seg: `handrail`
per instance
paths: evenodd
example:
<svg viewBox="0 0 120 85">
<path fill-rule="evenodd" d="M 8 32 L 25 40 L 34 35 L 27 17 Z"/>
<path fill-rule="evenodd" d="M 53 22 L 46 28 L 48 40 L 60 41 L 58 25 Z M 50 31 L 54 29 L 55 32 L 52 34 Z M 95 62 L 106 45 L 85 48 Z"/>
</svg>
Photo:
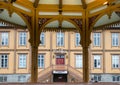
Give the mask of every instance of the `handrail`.
<svg viewBox="0 0 120 85">
<path fill-rule="evenodd" d="M 83 75 L 83 73 L 82 72 L 77 70 L 71 66 L 69 64 L 68 66 L 68 70 L 72 76 L 75 76 L 73 77 L 78 78 L 76 79 L 82 81 Z"/>
<path fill-rule="evenodd" d="M 62 70 L 60 71 L 66 70 L 70 72 L 70 74 L 76 78 L 78 79 L 76 80 L 82 80 L 83 76 L 83 73 L 82 72 L 77 70 L 71 66 L 69 65 L 52 65 L 48 67 L 38 73 L 38 77 L 41 81 L 41 77 L 43 79 L 48 76 L 48 74 L 51 75 L 52 73 L 52 71 L 57 70 L 55 71 L 60 70 L 58 71 Z M 47 76 L 45 76 L 46 74 Z M 51 72 L 51 73 L 50 74 L 50 72 Z"/>
<path fill-rule="evenodd" d="M 42 76 L 47 73 L 51 71 L 52 71 L 52 66 L 50 66 L 46 68 L 38 73 L 38 79 L 41 75 Z"/>
<path fill-rule="evenodd" d="M 70 68 L 76 71 L 76 72 L 81 74 L 82 75 L 84 74 L 82 72 L 77 70 L 71 66 L 69 64 L 68 66 L 68 70 Z"/>
</svg>

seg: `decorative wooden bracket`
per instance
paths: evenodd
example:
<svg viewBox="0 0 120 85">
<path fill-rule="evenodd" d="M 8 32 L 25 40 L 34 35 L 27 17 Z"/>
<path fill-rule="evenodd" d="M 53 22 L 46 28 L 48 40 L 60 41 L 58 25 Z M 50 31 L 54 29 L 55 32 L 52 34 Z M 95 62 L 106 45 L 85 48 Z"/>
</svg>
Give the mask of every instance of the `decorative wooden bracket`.
<svg viewBox="0 0 120 85">
<path fill-rule="evenodd" d="M 29 16 L 25 14 L 21 13 L 26 19 L 31 27 L 32 27 L 32 17 Z"/>
<path fill-rule="evenodd" d="M 93 23 L 99 15 L 98 15 L 91 17 L 87 20 L 89 20 L 89 28 L 92 28 L 90 27 L 94 24 Z"/>
<path fill-rule="evenodd" d="M 49 20 L 52 18 L 39 18 L 38 21 L 38 26 L 40 30 L 44 24 Z"/>
<path fill-rule="evenodd" d="M 82 19 L 77 19 L 75 18 L 70 20 L 74 21 L 73 22 L 77 24 L 80 30 L 82 30 Z"/>
</svg>

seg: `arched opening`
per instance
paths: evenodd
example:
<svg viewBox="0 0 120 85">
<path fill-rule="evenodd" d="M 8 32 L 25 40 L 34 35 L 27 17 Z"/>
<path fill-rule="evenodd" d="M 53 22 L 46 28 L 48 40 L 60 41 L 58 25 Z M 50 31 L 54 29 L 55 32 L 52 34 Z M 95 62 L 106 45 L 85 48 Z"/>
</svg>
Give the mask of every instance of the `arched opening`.
<svg viewBox="0 0 120 85">
<path fill-rule="evenodd" d="M 49 82 L 82 82 L 82 69 L 79 67 L 79 69 L 74 69 L 74 67 L 79 66 L 78 64 L 73 62 L 77 60 L 77 56 L 79 57 L 80 55 L 77 54 L 82 54 L 82 47 L 80 47 L 80 32 L 78 27 L 74 22 L 74 24 L 70 22 L 70 20 L 63 19 L 61 27 L 59 27 L 59 22 L 58 20 L 54 20 L 50 22 L 45 22 L 48 24 L 45 24 L 43 28 L 43 32 L 41 32 L 41 34 L 40 38 L 42 43 L 40 45 L 38 49 L 44 49 L 44 51 L 38 50 L 38 53 L 39 57 L 42 56 L 43 60 L 43 61 L 47 61 L 47 63 L 45 62 L 40 62 L 40 58 L 39 61 L 37 62 L 39 62 L 38 67 L 39 65 L 38 72 L 38 82 L 46 83 Z M 75 53 L 69 51 L 72 49 L 77 49 L 81 48 L 81 53 L 78 49 Z M 76 37 L 77 37 L 77 39 L 73 39 Z M 77 75 L 75 74 L 77 71 Z M 76 42 L 73 41 L 77 40 L 76 41 Z M 75 57 L 76 55 L 76 58 L 73 57 Z M 82 59 L 81 57 L 81 59 L 80 62 Z M 48 74 L 49 72 L 49 76 Z M 70 44 L 71 43 L 73 44 Z M 50 50 L 47 50 L 48 49 Z M 71 61 L 72 60 L 74 61 Z M 41 65 L 43 66 L 40 66 Z M 75 65 L 77 66 L 74 66 Z"/>
<path fill-rule="evenodd" d="M 13 12 L 10 18 L 9 13 L 10 12 L 6 9 L 2 8 L 3 10 L 0 14 L 0 49 L 1 47 L 0 56 L 0 82 L 26 82 L 30 76 L 29 72 L 30 67 L 27 66 L 30 65 L 30 50 L 30 45 L 28 41 L 29 39 L 29 29 L 30 31 L 29 25 L 27 25 L 24 17 L 18 12 Z M 4 53 L 3 51 L 4 49 Z"/>
<path fill-rule="evenodd" d="M 108 74 L 105 74 L 108 72 L 113 72 L 109 70 L 109 71 L 107 69 L 115 68 L 113 64 L 118 62 L 118 61 L 114 59 L 114 55 L 115 57 L 118 53 L 117 52 L 117 47 L 119 46 L 118 44 L 119 40 L 118 42 L 119 31 L 120 31 L 118 27 L 119 27 L 119 22 L 120 18 L 116 13 L 114 10 L 113 13 L 112 12 L 110 19 L 109 16 L 106 14 L 101 14 L 96 20 L 93 26 L 93 30 L 91 34 L 91 38 L 92 42 L 90 46 L 90 50 L 91 58 L 93 62 L 89 62 L 91 63 L 90 71 L 91 71 L 90 73 L 91 79 L 98 82 L 105 81 L 114 81 L 114 77 L 116 77 L 116 74 L 112 73 Z M 114 52 L 116 48 L 116 52 L 115 53 L 111 51 L 114 50 Z M 97 73 L 94 73 L 94 71 L 97 71 Z M 96 49 L 100 51 L 95 51 Z M 118 75 L 117 77 L 119 76 L 119 72 L 117 75 Z M 99 72 L 103 72 L 104 73 L 99 73 Z M 112 62 L 109 62 L 110 60 Z M 109 63 L 109 66 L 108 64 Z"/>
</svg>

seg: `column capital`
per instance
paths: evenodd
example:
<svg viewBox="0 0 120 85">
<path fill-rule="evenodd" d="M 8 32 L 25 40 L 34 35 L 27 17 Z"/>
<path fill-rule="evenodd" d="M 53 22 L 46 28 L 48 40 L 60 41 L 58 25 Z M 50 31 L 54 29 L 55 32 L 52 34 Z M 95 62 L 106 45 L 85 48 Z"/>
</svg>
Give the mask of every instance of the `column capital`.
<svg viewBox="0 0 120 85">
<path fill-rule="evenodd" d="M 84 42 L 81 38 L 80 45 L 81 43 L 82 47 L 89 47 L 90 43 L 91 45 L 91 40 L 87 40 L 85 44 Z"/>
<path fill-rule="evenodd" d="M 32 47 L 38 47 L 40 43 L 40 40 L 36 41 L 36 42 L 31 38 L 30 37 L 29 41 Z"/>
</svg>

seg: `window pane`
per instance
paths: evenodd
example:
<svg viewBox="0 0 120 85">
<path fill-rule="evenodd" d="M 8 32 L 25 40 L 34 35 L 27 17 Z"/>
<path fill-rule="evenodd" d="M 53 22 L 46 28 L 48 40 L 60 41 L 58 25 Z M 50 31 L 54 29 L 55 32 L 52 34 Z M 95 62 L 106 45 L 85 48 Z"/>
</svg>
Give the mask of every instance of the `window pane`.
<svg viewBox="0 0 120 85">
<path fill-rule="evenodd" d="M 100 68 L 101 66 L 101 64 L 100 55 L 94 55 L 94 68 Z"/>
<path fill-rule="evenodd" d="M 94 42 L 94 46 L 100 46 L 100 41 L 101 43 L 100 38 L 101 40 L 101 34 L 99 33 L 93 33 Z"/>
<path fill-rule="evenodd" d="M 64 46 L 64 33 L 60 32 L 58 32 L 57 35 L 57 46 Z"/>
<path fill-rule="evenodd" d="M 76 68 L 82 68 L 82 55 L 75 55 L 76 57 Z"/>
<path fill-rule="evenodd" d="M 118 68 L 119 66 L 119 55 L 112 55 L 112 67 L 114 68 Z"/>
<path fill-rule="evenodd" d="M 44 55 L 42 54 L 41 53 L 38 57 L 38 67 L 40 68 L 44 68 Z"/>
<path fill-rule="evenodd" d="M 1 34 L 1 45 L 6 46 L 4 45 L 8 45 L 8 32 L 4 32 L 2 33 Z"/>
<path fill-rule="evenodd" d="M 19 35 L 19 45 L 26 45 L 26 36 L 27 38 L 26 32 L 20 32 Z"/>
<path fill-rule="evenodd" d="M 118 33 L 112 33 L 112 46 L 118 46 L 119 44 L 119 37 Z"/>
<path fill-rule="evenodd" d="M 19 54 L 19 68 L 26 68 L 26 54 Z"/>
<path fill-rule="evenodd" d="M 0 67 L 3 68 L 7 68 L 8 66 L 8 55 L 7 54 L 3 54 L 3 56 L 2 54 L 0 59 L 2 60 L 0 60 L 1 62 L 0 66 L 1 65 Z"/>
<path fill-rule="evenodd" d="M 76 44 L 74 45 L 79 46 L 80 44 L 80 33 L 76 33 L 75 35 L 76 39 L 75 37 L 76 41 L 75 40 Z"/>
<path fill-rule="evenodd" d="M 45 43 L 45 33 L 43 31 L 40 36 L 40 41 L 41 41 L 40 45 L 44 45 Z"/>
</svg>

